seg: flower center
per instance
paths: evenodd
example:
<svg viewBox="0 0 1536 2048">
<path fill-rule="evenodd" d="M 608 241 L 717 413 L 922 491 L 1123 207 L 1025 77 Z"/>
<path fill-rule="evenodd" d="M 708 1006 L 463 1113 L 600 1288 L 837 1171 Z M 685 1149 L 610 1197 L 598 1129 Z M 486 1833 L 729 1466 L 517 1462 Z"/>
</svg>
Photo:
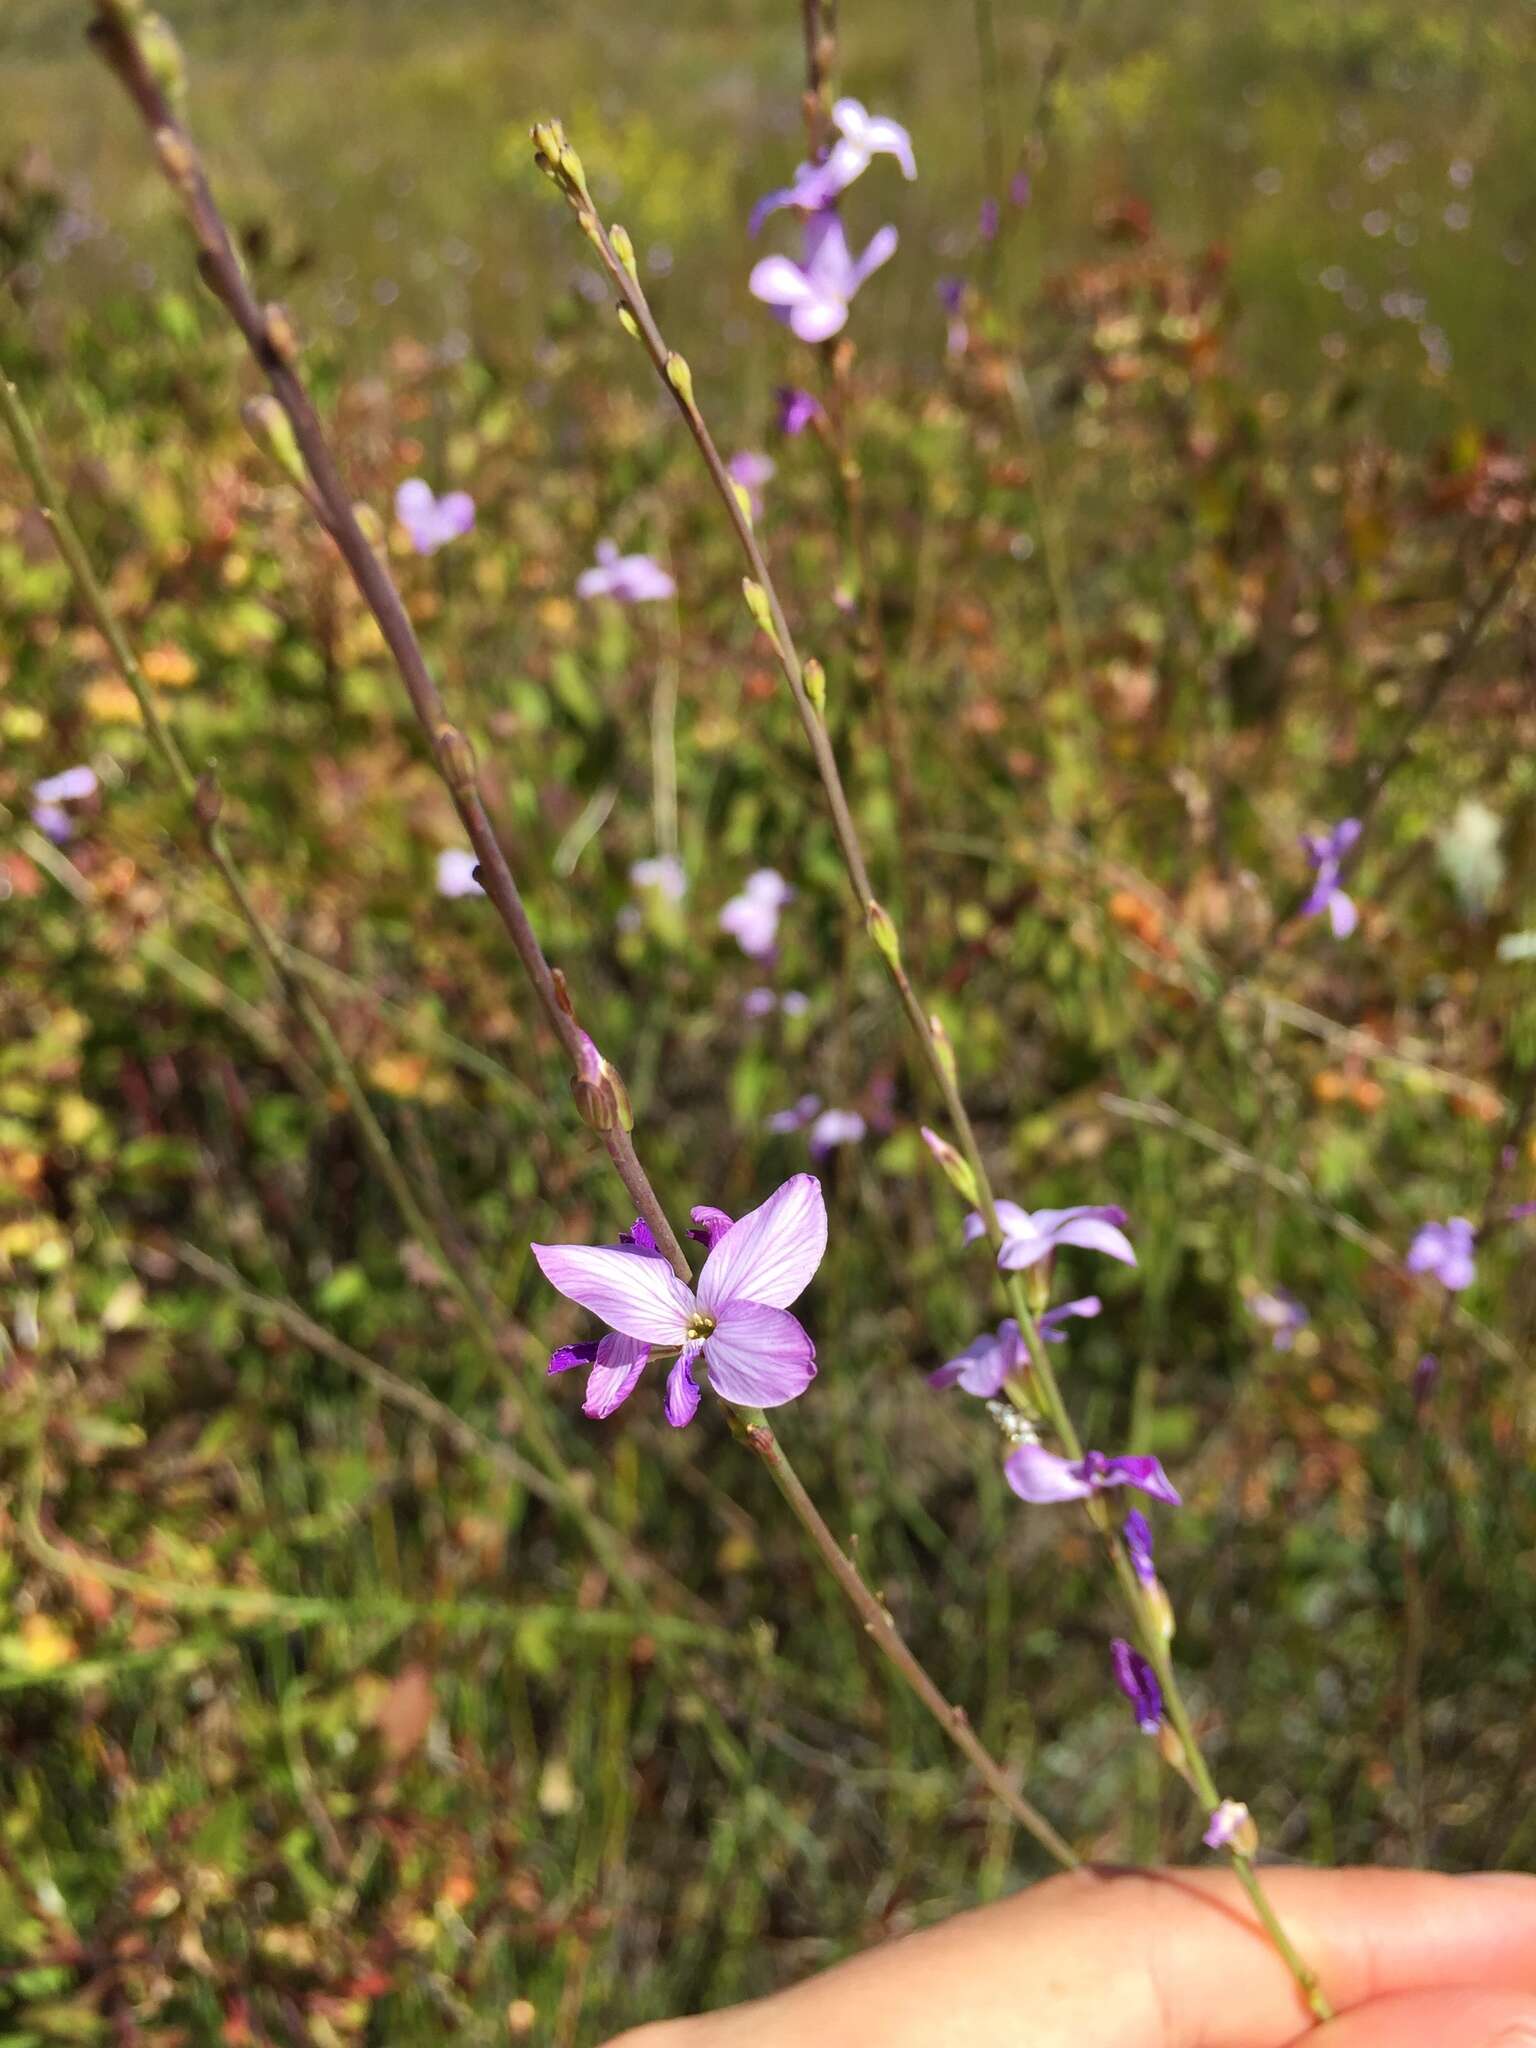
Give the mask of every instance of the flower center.
<svg viewBox="0 0 1536 2048">
<path fill-rule="evenodd" d="M 713 1333 L 717 1326 L 716 1318 L 707 1311 L 698 1308 L 689 1318 L 685 1330 L 685 1335 L 690 1342 L 701 1342 Z"/>
</svg>

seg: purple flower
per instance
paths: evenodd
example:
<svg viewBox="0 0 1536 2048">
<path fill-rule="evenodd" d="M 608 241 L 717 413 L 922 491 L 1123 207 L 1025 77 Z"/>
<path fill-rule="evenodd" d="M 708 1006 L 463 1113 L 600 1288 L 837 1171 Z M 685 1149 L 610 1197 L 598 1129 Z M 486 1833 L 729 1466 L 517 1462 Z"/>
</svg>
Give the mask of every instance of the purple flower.
<svg viewBox="0 0 1536 2048">
<path fill-rule="evenodd" d="M 677 1428 L 692 1420 L 701 1396 L 691 1368 L 702 1359 L 717 1393 L 733 1404 L 757 1407 L 779 1406 L 803 1393 L 816 1372 L 814 1344 L 788 1307 L 807 1287 L 826 1251 L 827 1223 L 820 1183 L 806 1173 L 788 1180 L 764 1204 L 733 1223 L 718 1209 L 694 1210 L 694 1219 L 713 1239 L 695 1288 L 677 1276 L 651 1245 L 575 1246 L 532 1244 L 533 1255 L 553 1287 L 609 1324 L 609 1332 L 593 1346 L 564 1346 L 550 1357 L 552 1373 L 581 1361 L 591 1367 L 583 1408 L 590 1417 L 610 1415 L 633 1391 L 653 1351 L 676 1354 L 667 1382 L 664 1412 Z"/>
<path fill-rule="evenodd" d="M 964 354 L 969 343 L 969 328 L 962 311 L 967 289 L 964 279 L 956 277 L 940 279 L 936 287 L 937 295 L 948 317 L 946 345 L 947 353 L 952 357 Z"/>
<path fill-rule="evenodd" d="M 1258 1847 L 1257 1831 L 1246 1803 L 1224 1798 L 1211 1814 L 1202 1838 L 1205 1844 L 1213 1849 L 1229 1849 L 1241 1855 L 1251 1856 Z"/>
<path fill-rule="evenodd" d="M 1132 1706 L 1138 1728 L 1143 1734 L 1156 1735 L 1161 1727 L 1163 1716 L 1163 1696 L 1156 1674 L 1149 1662 L 1123 1639 L 1115 1638 L 1111 1644 L 1111 1660 L 1115 1683 Z"/>
<path fill-rule="evenodd" d="M 753 451 L 740 451 L 733 455 L 726 466 L 731 479 L 746 493 L 753 520 L 761 517 L 764 505 L 763 490 L 776 473 L 776 463 L 765 454 Z"/>
<path fill-rule="evenodd" d="M 821 1109 L 821 1097 L 811 1092 L 801 1096 L 794 1105 L 771 1115 L 766 1121 L 765 1128 L 770 1132 L 782 1135 L 801 1130 L 812 1121 Z"/>
<path fill-rule="evenodd" d="M 802 342 L 814 343 L 827 340 L 845 325 L 853 296 L 870 275 L 894 254 L 899 240 L 894 226 L 878 229 L 861 258 L 852 258 L 841 223 L 834 213 L 813 214 L 806 222 L 804 233 L 805 259 L 802 266 L 781 255 L 766 257 L 754 267 L 749 280 L 750 292 L 775 310 Z"/>
<path fill-rule="evenodd" d="M 575 585 L 577 595 L 584 598 L 609 596 L 625 604 L 665 599 L 675 594 L 676 586 L 673 578 L 645 553 L 622 555 L 611 538 L 598 541 L 596 549 L 597 565 L 581 573 Z"/>
<path fill-rule="evenodd" d="M 1310 916 L 1327 911 L 1335 937 L 1346 938 L 1355 931 L 1358 920 L 1357 907 L 1339 885 L 1344 861 L 1360 837 L 1363 828 L 1359 820 L 1347 817 L 1326 834 L 1304 834 L 1302 843 L 1316 871 L 1313 889 L 1301 908 L 1301 915 Z"/>
<path fill-rule="evenodd" d="M 1027 1212 L 1017 1204 L 1003 1199 L 994 1205 L 1005 1238 L 996 1263 L 1005 1270 L 1025 1270 L 1050 1256 L 1059 1246 L 1070 1245 L 1097 1251 L 1133 1266 L 1137 1263 L 1134 1251 L 1120 1227 L 1127 1221 L 1126 1212 L 1117 1206 L 1083 1206 Z M 964 1241 L 969 1244 L 985 1234 L 986 1227 L 978 1211 L 970 1213 L 964 1224 Z"/>
<path fill-rule="evenodd" d="M 986 197 L 981 204 L 978 220 L 978 236 L 983 243 L 990 243 L 996 238 L 1000 224 L 1000 207 L 996 198 Z"/>
<path fill-rule="evenodd" d="M 655 889 L 664 900 L 674 903 L 682 902 L 687 893 L 687 877 L 680 860 L 676 854 L 662 854 L 644 858 L 633 863 L 630 869 L 630 879 L 637 888 L 643 890 Z"/>
<path fill-rule="evenodd" d="M 428 557 L 448 543 L 470 532 L 475 524 L 476 510 L 473 498 L 465 491 L 452 491 L 439 498 L 425 479 L 413 478 L 400 484 L 395 497 L 396 518 L 405 529 L 416 552 Z"/>
<path fill-rule="evenodd" d="M 810 1009 L 810 999 L 805 992 L 796 989 L 785 992 L 780 1001 L 780 1009 L 785 1016 L 793 1018 L 803 1015 Z"/>
<path fill-rule="evenodd" d="M 1029 204 L 1032 196 L 1032 182 L 1027 169 L 1020 168 L 1015 173 L 1009 184 L 1009 198 L 1012 204 L 1021 208 Z"/>
<path fill-rule="evenodd" d="M 779 1000 L 774 990 L 766 985 L 749 990 L 742 1002 L 743 1013 L 755 1021 L 772 1015 L 779 1006 Z"/>
<path fill-rule="evenodd" d="M 1421 1414 L 1432 1394 L 1439 1377 L 1440 1367 L 1438 1358 L 1433 1354 L 1425 1353 L 1419 1360 L 1412 1376 L 1411 1389 L 1413 1402 L 1416 1414 Z"/>
<path fill-rule="evenodd" d="M 835 102 L 831 115 L 840 138 L 820 160 L 799 164 L 790 185 L 768 194 L 755 205 L 748 219 L 748 234 L 755 237 L 765 219 L 781 208 L 794 207 L 809 215 L 825 210 L 868 168 L 876 154 L 889 153 L 896 157 L 907 180 L 916 179 L 916 165 L 908 131 L 889 117 L 870 116 L 861 102 L 848 97 Z"/>
<path fill-rule="evenodd" d="M 1128 1555 L 1137 1578 L 1144 1587 L 1151 1587 L 1157 1583 L 1153 1551 L 1152 1530 L 1145 1516 L 1137 1509 L 1133 1508 L 1126 1513 L 1122 1527 L 1122 1533 Z"/>
<path fill-rule="evenodd" d="M 742 891 L 726 903 L 719 915 L 719 927 L 734 937 L 747 957 L 760 959 L 770 956 L 774 949 L 780 912 L 794 892 L 776 870 L 766 868 L 755 871 L 748 879 Z"/>
<path fill-rule="evenodd" d="M 1259 1291 L 1250 1298 L 1248 1306 L 1255 1318 L 1272 1332 L 1273 1348 L 1283 1352 L 1292 1349 L 1297 1333 L 1309 1320 L 1308 1312 L 1298 1298 L 1283 1289 Z"/>
<path fill-rule="evenodd" d="M 1409 1272 L 1432 1275 L 1453 1293 L 1465 1290 L 1473 1284 L 1476 1276 L 1474 1255 L 1475 1227 L 1468 1218 L 1453 1217 L 1444 1223 L 1429 1222 L 1419 1229 L 1410 1246 L 1405 1263 Z"/>
<path fill-rule="evenodd" d="M 1103 1490 L 1129 1485 L 1175 1507 L 1183 1502 L 1156 1458 L 1144 1455 L 1111 1458 L 1092 1450 L 1075 1463 L 1036 1444 L 1023 1444 L 1006 1459 L 1004 1470 L 1009 1487 L 1022 1499 L 1036 1505 L 1086 1498 Z"/>
<path fill-rule="evenodd" d="M 809 1143 L 812 1159 L 819 1161 L 825 1159 L 831 1151 L 841 1146 L 860 1142 L 865 1137 L 867 1128 L 865 1120 L 857 1111 L 829 1108 L 816 1117 L 810 1128 Z"/>
<path fill-rule="evenodd" d="M 958 1384 L 964 1391 L 979 1398 L 992 1399 L 998 1395 L 1009 1377 L 1028 1370 L 1029 1358 L 1017 1321 L 1009 1317 L 993 1332 L 983 1332 L 962 1352 L 928 1375 L 929 1384 L 939 1389 Z"/>
<path fill-rule="evenodd" d="M 62 845 L 72 837 L 75 829 L 73 818 L 64 807 L 67 803 L 83 801 L 96 794 L 99 784 L 96 774 L 88 765 L 79 764 L 42 779 L 32 787 L 31 819 L 36 828 L 56 844 Z"/>
<path fill-rule="evenodd" d="M 472 849 L 452 848 L 439 853 L 437 863 L 437 890 L 440 895 L 449 898 L 484 895 L 485 891 L 476 876 L 478 857 Z"/>
<path fill-rule="evenodd" d="M 776 392 L 779 430 L 788 437 L 796 437 L 823 415 L 823 408 L 813 395 L 797 387 L 779 387 Z"/>
</svg>

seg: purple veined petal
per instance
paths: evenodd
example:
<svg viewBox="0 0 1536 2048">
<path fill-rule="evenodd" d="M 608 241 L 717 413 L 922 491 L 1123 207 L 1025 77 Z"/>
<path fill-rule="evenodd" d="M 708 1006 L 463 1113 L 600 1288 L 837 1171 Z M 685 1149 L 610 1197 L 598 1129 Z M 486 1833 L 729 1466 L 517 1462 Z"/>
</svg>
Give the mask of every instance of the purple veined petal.
<svg viewBox="0 0 1536 2048">
<path fill-rule="evenodd" d="M 787 308 L 806 303 L 818 296 L 809 278 L 790 258 L 780 255 L 774 255 L 760 260 L 753 268 L 748 281 L 749 292 L 761 301 L 772 306 Z"/>
<path fill-rule="evenodd" d="M 718 1310 L 719 1324 L 705 1342 L 711 1385 L 723 1398 L 737 1405 L 766 1408 L 781 1405 L 803 1393 L 816 1374 L 814 1344 L 798 1320 L 784 1309 L 749 1300 L 729 1300 Z M 723 1244 L 728 1245 L 749 1219 L 743 1219 Z"/>
<path fill-rule="evenodd" d="M 44 778 L 33 785 L 32 796 L 41 805 L 53 805 L 83 800 L 95 794 L 99 787 L 98 777 L 87 764 L 78 764 Z"/>
<path fill-rule="evenodd" d="M 1066 1341 L 1058 1325 L 1073 1318 L 1095 1318 L 1102 1312 L 1102 1300 L 1095 1295 L 1071 1300 L 1046 1310 L 1038 1319 L 1037 1327 L 1042 1338 L 1050 1343 Z"/>
<path fill-rule="evenodd" d="M 698 1279 L 698 1299 L 703 1306 L 717 1312 L 722 1304 L 757 1303 L 783 1310 L 801 1295 L 821 1263 L 827 1244 L 827 1220 L 821 1184 L 813 1175 L 799 1174 L 788 1180 L 762 1205 L 740 1218 L 712 1249 Z"/>
<path fill-rule="evenodd" d="M 663 1260 L 635 1255 L 632 1248 L 534 1244 L 530 1248 L 544 1275 L 559 1292 L 589 1310 L 616 1331 L 649 1344 L 682 1344 L 688 1320 L 694 1309 L 693 1295 Z"/>
<path fill-rule="evenodd" d="M 590 1367 L 596 1364 L 603 1340 L 595 1339 L 589 1341 L 561 1346 L 551 1354 L 547 1372 L 552 1375 L 583 1365 Z"/>
<path fill-rule="evenodd" d="M 1054 1243 L 1097 1251 L 1134 1267 L 1137 1263 L 1134 1250 L 1124 1232 L 1113 1224 L 1091 1216 L 1086 1216 L 1059 1224 L 1052 1233 Z"/>
<path fill-rule="evenodd" d="M 873 273 L 893 257 L 899 245 L 898 231 L 893 225 L 887 225 L 877 230 L 862 255 L 852 267 L 847 295 L 849 298 Z"/>
<path fill-rule="evenodd" d="M 701 1398 L 701 1392 L 691 1373 L 691 1367 L 701 1347 L 695 1343 L 684 1347 L 672 1367 L 667 1378 L 664 1405 L 667 1421 L 675 1428 L 685 1427 L 696 1414 Z"/>
<path fill-rule="evenodd" d="M 1344 939 L 1352 935 L 1357 928 L 1358 918 L 1357 908 L 1351 897 L 1342 890 L 1335 888 L 1329 897 L 1328 908 L 1330 924 L 1335 938 Z"/>
<path fill-rule="evenodd" d="M 1027 1444 L 1016 1448 L 1005 1461 L 1004 1476 L 1011 1489 L 1022 1499 L 1033 1504 L 1045 1504 L 1087 1498 L 1093 1490 L 1072 1462 L 1037 1445 Z"/>
<path fill-rule="evenodd" d="M 704 1244 L 711 1251 L 734 1225 L 731 1217 L 721 1209 L 707 1205 L 693 1207 L 690 1219 L 695 1227 L 687 1234 Z"/>
<path fill-rule="evenodd" d="M 583 1413 L 594 1419 L 602 1419 L 613 1413 L 632 1393 L 649 1359 L 649 1346 L 625 1335 L 611 1332 L 600 1341 L 596 1362 L 589 1376 L 583 1400 Z"/>
<path fill-rule="evenodd" d="M 1168 1478 L 1159 1460 L 1151 1455 L 1134 1455 L 1107 1459 L 1101 1485 L 1129 1485 L 1172 1506 L 1182 1506 L 1182 1498 Z"/>
</svg>

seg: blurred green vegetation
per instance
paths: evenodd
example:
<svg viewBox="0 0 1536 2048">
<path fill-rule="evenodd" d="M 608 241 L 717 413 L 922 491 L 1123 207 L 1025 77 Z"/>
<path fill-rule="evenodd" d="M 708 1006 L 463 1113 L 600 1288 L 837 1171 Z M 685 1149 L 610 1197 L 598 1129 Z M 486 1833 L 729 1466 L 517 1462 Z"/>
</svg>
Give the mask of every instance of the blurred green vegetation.
<svg viewBox="0 0 1536 2048">
<path fill-rule="evenodd" d="M 1105 1673 L 1114 1609 L 1077 1526 L 1012 1500 L 983 1414 L 921 1377 L 1001 1310 L 916 1137 L 933 1110 L 850 908 L 799 731 L 739 602 L 739 570 L 693 457 L 525 154 L 528 117 L 562 112 L 726 443 L 775 454 L 763 529 L 806 644 L 826 661 L 834 727 L 875 866 L 955 1039 L 1000 1185 L 1026 1204 L 1123 1201 L 1142 1260 L 1135 1274 L 1073 1256 L 1061 1289 L 1106 1297 L 1063 1354 L 1087 1437 L 1161 1452 L 1190 1503 L 1159 1530 L 1188 1675 L 1219 1772 L 1282 1856 L 1517 1866 L 1536 1854 L 1530 1225 L 1497 1220 L 1532 1193 L 1533 967 L 1495 949 L 1536 922 L 1529 574 L 1454 671 L 1382 792 L 1362 851 L 1358 939 L 1291 921 L 1254 967 L 1253 946 L 1306 880 L 1296 838 L 1359 803 L 1530 519 L 1522 268 L 1532 223 L 1530 7 L 1086 7 L 1070 35 L 1033 207 L 1010 215 L 987 295 L 975 47 L 923 8 L 844 9 L 846 86 L 913 126 L 920 182 L 877 166 L 848 202 L 859 227 L 897 220 L 904 248 L 855 307 L 857 421 L 893 674 L 925 823 L 898 832 L 825 450 L 772 435 L 773 387 L 819 370 L 746 296 L 745 212 L 798 150 L 793 9 L 489 9 L 455 5 L 202 7 L 186 21 L 200 129 L 262 285 L 294 305 L 354 489 L 382 517 L 406 474 L 475 492 L 477 532 L 428 562 L 387 544 L 551 954 L 632 1085 L 643 1152 L 669 1205 L 750 1206 L 806 1157 L 763 1121 L 808 1088 L 866 1115 L 871 1136 L 825 1163 L 832 1247 L 805 1307 L 823 1369 L 783 1430 L 815 1493 L 935 1672 L 1085 1853 L 1188 1855 L 1200 1818 L 1152 1771 Z M 515 1329 L 492 1370 L 258 968 L 9 464 L 0 505 L 0 1573 L 0 1996 L 7 2042 L 583 2041 L 644 2018 L 742 1996 L 1040 1873 L 908 1698 L 892 1688 L 715 1414 L 673 1434 L 651 1384 L 602 1426 L 542 1366 L 552 1342 L 587 1333 L 530 1268 L 530 1237 L 610 1238 L 628 1219 L 485 903 L 438 898 L 433 863 L 457 829 L 372 630 L 304 509 L 239 428 L 252 374 L 198 289 L 130 114 L 75 46 L 79 9 L 12 0 L 0 215 L 4 358 L 38 408 L 92 549 L 189 754 L 218 768 L 228 832 L 455 1252 L 479 1266 Z M 702 1624 L 665 1587 L 637 1627 L 558 1517 L 517 1478 L 513 1387 L 544 1403 L 604 1513 L 709 1609 Z M 1460 1315 L 1400 1270 L 1416 1226 L 1456 1212 L 1490 1224 Z M 572 585 L 605 533 L 671 563 L 678 606 L 578 605 Z M 1025 138 L 1058 17 L 999 7 L 1007 159 Z M 717 931 L 720 905 L 764 863 L 796 888 L 767 971 Z M 82 759 L 103 783 L 58 849 L 28 819 L 31 784 Z M 666 835 L 673 762 L 686 901 L 637 901 L 628 870 Z M 1467 802 L 1497 820 L 1502 864 L 1478 899 L 1453 832 Z M 1275 1351 L 1248 1302 L 1283 1285 L 1311 1311 L 1293 1351 Z M 946 362 L 936 277 L 970 278 L 967 352 Z M 753 1022 L 743 999 L 764 982 L 809 1006 Z M 185 1262 L 186 1244 L 239 1273 L 263 1310 Z M 1431 1347 L 1442 1378 L 1420 1414 L 1410 1380 Z"/>
</svg>

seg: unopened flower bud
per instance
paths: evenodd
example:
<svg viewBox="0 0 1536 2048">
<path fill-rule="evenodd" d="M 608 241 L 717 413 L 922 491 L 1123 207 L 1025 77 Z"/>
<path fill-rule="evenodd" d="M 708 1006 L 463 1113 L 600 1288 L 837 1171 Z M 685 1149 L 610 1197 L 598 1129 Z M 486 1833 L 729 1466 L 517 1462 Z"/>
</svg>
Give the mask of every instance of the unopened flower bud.
<svg viewBox="0 0 1536 2048">
<path fill-rule="evenodd" d="M 633 242 L 627 229 L 620 224 L 614 223 L 609 230 L 609 239 L 612 249 L 632 281 L 638 284 L 638 272 Z"/>
<path fill-rule="evenodd" d="M 1258 1832 L 1246 1803 L 1224 1798 L 1211 1815 L 1202 1839 L 1209 1848 L 1228 1850 L 1237 1855 L 1251 1858 L 1260 1846 Z"/>
<path fill-rule="evenodd" d="M 1144 1599 L 1153 1624 L 1165 1642 L 1172 1642 L 1176 1631 L 1175 1616 L 1169 1596 L 1160 1580 L 1154 1579 L 1144 1590 Z"/>
<path fill-rule="evenodd" d="M 555 176 L 560 155 L 564 145 L 564 135 L 560 122 L 546 120 L 534 124 L 531 133 L 538 168 L 551 178 Z"/>
<path fill-rule="evenodd" d="M 1173 1725 L 1165 1720 L 1158 1731 L 1157 1740 L 1160 1755 L 1166 1764 L 1189 1782 L 1187 1753 L 1181 1738 Z"/>
<path fill-rule="evenodd" d="M 147 69 L 174 110 L 179 114 L 184 110 L 187 97 L 187 72 L 185 58 L 180 42 L 164 17 L 155 12 L 143 12 L 134 26 L 133 33 Z"/>
<path fill-rule="evenodd" d="M 477 762 L 472 744 L 458 728 L 446 723 L 438 727 L 435 736 L 437 756 L 445 782 L 452 793 L 461 798 L 468 796 L 475 786 L 477 778 Z"/>
<path fill-rule="evenodd" d="M 893 972 L 900 969 L 900 945 L 898 932 L 890 916 L 878 902 L 872 899 L 866 904 L 866 928 L 872 941 Z"/>
<path fill-rule="evenodd" d="M 744 520 L 750 528 L 753 524 L 753 514 L 751 497 L 744 485 L 733 480 L 731 486 L 735 500 Z"/>
<path fill-rule="evenodd" d="M 590 1128 L 602 1132 L 616 1128 L 628 1131 L 633 1128 L 633 1112 L 626 1087 L 617 1070 L 602 1056 L 589 1036 L 581 1032 L 577 1071 L 571 1079 L 572 1092 L 580 1115 Z"/>
<path fill-rule="evenodd" d="M 300 351 L 298 336 L 290 315 L 282 304 L 274 302 L 265 308 L 263 317 L 266 344 L 273 357 L 284 366 L 291 366 L 297 361 Z"/>
<path fill-rule="evenodd" d="M 826 707 L 826 679 L 823 664 L 814 656 L 804 661 L 802 677 L 806 693 L 819 717 L 824 719 Z"/>
<path fill-rule="evenodd" d="M 923 1141 L 958 1193 L 968 1202 L 975 1204 L 978 1198 L 973 1174 L 968 1164 L 955 1147 L 929 1127 L 923 1126 L 920 1131 Z"/>
<path fill-rule="evenodd" d="M 640 340 L 640 329 L 636 320 L 627 306 L 620 304 L 617 309 L 617 316 L 622 327 L 633 339 Z"/>
<path fill-rule="evenodd" d="M 666 357 L 665 370 L 668 382 L 691 412 L 695 409 L 693 380 L 690 367 L 683 356 L 673 350 Z"/>
<path fill-rule="evenodd" d="M 558 166 L 561 177 L 571 189 L 580 194 L 584 198 L 588 196 L 583 164 L 575 151 L 568 143 L 561 147 L 558 157 Z"/>
<path fill-rule="evenodd" d="M 777 636 L 767 594 L 761 585 L 751 578 L 744 578 L 742 587 L 747 606 L 756 624 L 778 647 Z"/>
<path fill-rule="evenodd" d="M 277 399 L 269 393 L 263 393 L 248 399 L 242 407 L 242 420 L 256 445 L 294 481 L 302 485 L 306 480 L 305 468 L 291 424 Z"/>
</svg>

